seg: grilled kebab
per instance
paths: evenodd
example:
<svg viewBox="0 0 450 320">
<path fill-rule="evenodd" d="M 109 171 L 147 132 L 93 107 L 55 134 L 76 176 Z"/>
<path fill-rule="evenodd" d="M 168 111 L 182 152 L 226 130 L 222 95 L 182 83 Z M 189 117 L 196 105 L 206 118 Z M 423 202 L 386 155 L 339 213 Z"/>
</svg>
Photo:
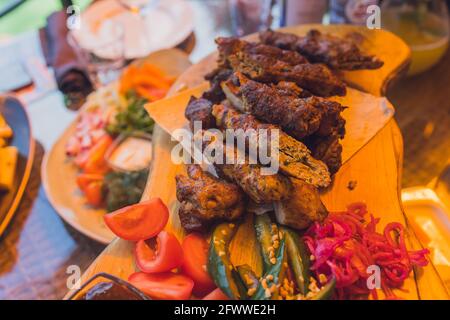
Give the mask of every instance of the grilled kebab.
<svg viewBox="0 0 450 320">
<path fill-rule="evenodd" d="M 205 230 L 212 222 L 220 220 L 232 221 L 240 217 L 244 211 L 244 198 L 240 189 L 234 184 L 218 179 L 206 172 L 202 171 L 199 165 L 187 165 L 187 176 L 183 175 L 177 175 L 176 180 L 177 198 L 181 204 L 179 211 L 179 215 L 181 223 L 185 230 L 189 232 Z"/>
<path fill-rule="evenodd" d="M 363 54 L 355 43 L 347 38 L 339 38 L 328 34 L 324 34 L 317 30 L 310 30 L 304 38 L 293 34 L 288 33 L 276 32 L 270 30 L 260 33 L 260 38 L 261 42 L 267 45 L 271 45 L 286 50 L 291 50 L 299 53 L 306 57 L 311 63 L 323 63 L 334 69 L 348 70 L 375 69 L 382 67 L 384 63 L 375 56 Z"/>
<path fill-rule="evenodd" d="M 333 73 L 326 65 L 320 64 L 311 64 L 301 55 L 293 51 L 283 50 L 276 47 L 255 43 L 248 42 L 234 38 L 217 38 L 216 43 L 218 44 L 219 56 L 219 67 L 223 69 L 231 69 L 242 73 L 254 80 L 271 83 L 276 83 L 282 81 L 288 81 L 292 82 L 316 95 L 321 96 L 345 95 L 346 91 L 345 84 L 337 77 Z"/>
<path fill-rule="evenodd" d="M 299 230 L 309 227 L 313 222 L 322 221 L 327 217 L 328 213 L 320 198 L 318 191 L 314 186 L 297 179 L 291 178 L 290 180 L 293 187 L 292 193 L 290 197 L 280 202 L 276 202 L 274 206 L 276 219 L 281 224 L 286 225 Z"/>
<path fill-rule="evenodd" d="M 311 135 L 316 134 L 320 136 L 328 136 L 335 132 L 342 138 L 345 132 L 345 122 L 340 113 L 346 108 L 336 102 L 315 96 L 304 98 L 305 92 L 292 83 L 284 82 L 277 85 L 269 85 L 250 80 L 238 72 L 232 78 L 222 83 L 222 87 L 225 94 L 230 101 L 242 111 L 253 115 L 260 120 L 280 126 L 286 133 L 299 140 Z"/>
<path fill-rule="evenodd" d="M 203 139 L 203 153 L 214 166 L 219 175 L 227 180 L 236 184 L 255 202 L 259 204 L 269 203 L 288 198 L 292 187 L 288 178 L 280 174 L 273 174 L 269 175 L 265 174 L 261 165 L 250 161 L 247 155 L 233 145 L 229 145 L 220 140 L 215 133 L 208 131 L 200 131 L 195 134 L 195 139 Z"/>
<path fill-rule="evenodd" d="M 243 134 L 253 129 L 257 136 L 260 129 L 268 130 L 267 138 L 271 137 L 270 131 L 275 129 L 278 133 L 278 150 L 277 155 L 280 168 L 283 173 L 303 180 L 308 183 L 318 187 L 324 187 L 328 186 L 331 180 L 330 175 L 326 166 L 322 161 L 314 159 L 306 146 L 301 142 L 294 139 L 280 130 L 278 126 L 262 123 L 253 116 L 249 114 L 243 114 L 223 104 L 213 106 L 212 113 L 219 128 L 226 129 L 234 129 L 238 137 L 240 132 Z M 265 150 L 271 150 L 270 145 L 272 141 L 266 138 L 268 145 Z M 254 143 L 265 141 L 259 138 Z M 251 139 L 247 139 L 248 143 L 252 143 Z M 236 131 L 241 128 L 242 131 Z"/>
</svg>

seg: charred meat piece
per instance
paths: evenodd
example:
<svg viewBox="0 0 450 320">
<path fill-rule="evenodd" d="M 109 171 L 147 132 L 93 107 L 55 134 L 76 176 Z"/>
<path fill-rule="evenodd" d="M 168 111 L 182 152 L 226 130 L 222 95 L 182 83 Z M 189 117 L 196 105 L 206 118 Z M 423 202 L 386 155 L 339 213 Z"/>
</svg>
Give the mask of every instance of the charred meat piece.
<svg viewBox="0 0 450 320">
<path fill-rule="evenodd" d="M 205 172 L 197 165 L 188 165 L 187 170 L 188 176 L 180 175 L 176 175 L 177 199 L 181 202 L 180 213 L 180 219 L 183 225 L 186 230 L 197 230 L 209 225 L 213 221 L 224 220 L 231 221 L 236 219 L 242 215 L 244 211 L 244 202 L 241 190 L 236 185 L 220 180 Z"/>
<path fill-rule="evenodd" d="M 300 54 L 294 51 L 284 50 L 275 47 L 257 43 L 253 43 L 242 40 L 238 38 L 232 37 L 224 38 L 226 37 L 220 37 L 216 39 L 219 52 L 219 60 L 218 62 L 219 66 L 230 69 L 232 66 L 229 62 L 229 56 L 244 52 L 248 54 L 262 56 L 267 59 L 284 63 L 290 66 L 309 63 L 307 59 Z"/>
<path fill-rule="evenodd" d="M 267 138 L 264 140 L 258 136 L 255 142 L 255 139 L 247 139 L 247 143 L 261 143 L 261 141 L 267 141 L 268 146 L 265 150 L 271 150 L 271 130 L 277 130 L 278 136 L 278 153 L 270 156 L 276 156 L 281 170 L 285 174 L 304 180 L 306 182 L 318 187 L 325 187 L 329 185 L 331 179 L 326 165 L 321 161 L 314 159 L 307 147 L 301 142 L 296 140 L 285 133 L 276 126 L 259 122 L 254 116 L 247 114 L 243 114 L 232 108 L 225 105 L 213 105 L 212 113 L 216 120 L 216 124 L 223 129 L 234 129 L 238 136 L 241 131 L 244 134 L 254 131 L 257 136 L 261 129 L 267 130 Z M 243 129 L 238 132 L 237 129 Z"/>
<path fill-rule="evenodd" d="M 316 95 L 321 96 L 345 95 L 346 91 L 345 85 L 340 79 L 335 76 L 329 68 L 324 65 L 318 64 L 310 64 L 300 55 L 292 51 L 284 50 L 260 44 L 251 43 L 240 40 L 236 38 L 218 38 L 216 41 L 219 51 L 219 65 L 225 68 L 229 68 L 242 73 L 254 80 L 271 83 L 277 83 L 281 81 L 287 81 L 292 82 Z"/>
<path fill-rule="evenodd" d="M 270 85 L 280 93 L 286 96 L 291 96 L 295 98 L 305 98 L 310 97 L 313 95 L 311 93 L 297 86 L 295 83 L 286 81 L 281 81 L 274 85 Z"/>
<path fill-rule="evenodd" d="M 305 94 L 295 89 L 294 84 L 288 87 L 288 83 L 281 83 L 275 86 L 271 86 L 250 80 L 238 73 L 235 77 L 221 84 L 228 99 L 242 111 L 253 115 L 260 120 L 280 126 L 288 134 L 299 140 L 311 135 L 316 134 L 322 136 L 327 136 L 334 132 L 338 132 L 342 137 L 344 134 L 344 129 L 345 121 L 340 114 L 345 108 L 338 103 L 318 97 L 299 98 L 298 94 Z"/>
<path fill-rule="evenodd" d="M 206 148 L 216 151 L 214 157 L 208 158 L 218 172 L 220 176 L 236 184 L 255 202 L 259 204 L 271 203 L 289 197 L 291 190 L 291 185 L 288 178 L 280 174 L 265 174 L 264 170 L 262 166 L 253 162 L 240 150 L 236 147 L 225 144 L 215 133 L 208 131 L 196 132 L 197 139 L 201 135 L 209 137 L 203 140 L 204 155 L 208 155 Z"/>
<path fill-rule="evenodd" d="M 196 98 L 192 96 L 190 99 L 185 111 L 185 117 L 189 120 L 190 124 L 191 130 L 194 130 L 194 121 L 201 121 L 203 129 L 209 129 L 215 127 L 215 120 L 211 113 L 213 104 L 212 102 L 206 99 L 202 98 Z"/>
<path fill-rule="evenodd" d="M 291 181 L 293 188 L 292 196 L 285 200 L 275 203 L 275 214 L 277 221 L 281 224 L 300 230 L 307 228 L 314 222 L 321 221 L 327 217 L 328 212 L 321 200 L 318 192 L 315 187 L 300 180 L 291 178 Z"/>
<path fill-rule="evenodd" d="M 312 152 L 312 154 L 315 158 L 320 160 L 324 162 L 327 166 L 331 174 L 337 173 L 342 164 L 342 146 L 339 141 L 339 137 L 338 134 L 332 134 L 326 137 L 317 136 L 313 136 L 306 139 L 305 143 Z"/>
<path fill-rule="evenodd" d="M 280 48 L 286 50 L 293 50 L 305 56 L 310 62 L 317 63 L 323 63 L 334 69 L 348 70 L 375 69 L 382 67 L 384 63 L 375 56 L 363 54 L 356 44 L 348 38 L 340 38 L 327 34 L 323 34 L 317 30 L 310 30 L 305 37 L 300 37 L 293 34 L 270 31 L 260 32 L 260 39 L 262 43 Z"/>
<path fill-rule="evenodd" d="M 197 217 L 201 214 L 198 214 L 191 203 L 187 202 L 181 202 L 178 213 L 181 224 L 186 233 L 198 232 L 202 233 L 208 230 L 211 226 L 212 222 L 207 220 L 203 220 Z"/>
<path fill-rule="evenodd" d="M 225 81 L 231 76 L 233 72 L 231 69 L 221 68 L 217 68 L 205 76 L 205 79 L 209 81 L 210 85 L 210 89 L 203 93 L 202 98 L 209 100 L 214 103 L 219 103 L 226 98 L 222 90 L 221 86 L 221 82 Z"/>
</svg>

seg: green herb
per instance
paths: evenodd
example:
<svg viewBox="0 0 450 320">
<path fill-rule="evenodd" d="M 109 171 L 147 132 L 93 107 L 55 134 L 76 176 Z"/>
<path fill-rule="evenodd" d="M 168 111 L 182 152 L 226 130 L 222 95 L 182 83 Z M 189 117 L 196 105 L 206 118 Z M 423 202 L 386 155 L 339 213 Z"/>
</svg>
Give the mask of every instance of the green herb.
<svg viewBox="0 0 450 320">
<path fill-rule="evenodd" d="M 106 196 L 106 208 L 108 212 L 111 212 L 129 205 L 131 205 L 139 202 L 144 191 L 149 171 L 146 169 L 141 171 L 129 172 L 113 172 L 106 174 L 104 182 L 104 193 Z"/>
<path fill-rule="evenodd" d="M 135 92 L 131 91 L 126 95 L 126 98 L 128 105 L 126 109 L 118 113 L 115 117 L 115 121 L 106 127 L 106 131 L 111 135 L 116 136 L 123 133 L 126 134 L 130 134 L 137 131 L 151 134 L 153 130 L 154 125 L 154 121 L 148 114 L 144 107 L 148 100 L 138 96 Z"/>
</svg>

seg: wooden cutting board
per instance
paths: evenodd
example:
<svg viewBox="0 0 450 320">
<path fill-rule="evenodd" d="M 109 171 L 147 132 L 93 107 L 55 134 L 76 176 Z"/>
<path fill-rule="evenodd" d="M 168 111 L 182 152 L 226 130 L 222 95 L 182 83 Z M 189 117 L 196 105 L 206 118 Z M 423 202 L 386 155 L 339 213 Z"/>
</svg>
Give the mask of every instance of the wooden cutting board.
<svg viewBox="0 0 450 320">
<path fill-rule="evenodd" d="M 369 211 L 381 219 L 379 230 L 392 221 L 398 221 L 408 226 L 399 197 L 402 162 L 403 144 L 401 134 L 394 120 L 390 120 L 385 127 L 381 130 L 341 168 L 335 176 L 333 186 L 321 196 L 329 211 L 342 210 L 352 202 L 362 201 L 366 203 Z M 406 70 L 410 60 L 410 50 L 400 39 L 388 32 L 380 30 L 372 30 L 351 26 L 304 25 L 282 29 L 302 36 L 313 27 L 342 37 L 358 32 L 361 46 L 365 52 L 375 54 L 386 62 L 382 69 L 370 71 L 343 72 L 342 76 L 352 86 L 376 96 L 382 96 L 387 88 L 400 74 Z M 181 239 L 184 235 L 178 220 L 174 176 L 184 170 L 183 166 L 172 165 L 171 152 L 173 145 L 170 136 L 157 126 L 154 133 L 154 161 L 144 198 L 160 197 L 168 206 L 172 215 L 167 229 L 173 232 Z M 137 270 L 132 253 L 134 244 L 116 238 L 83 274 L 82 282 L 99 272 L 107 272 L 124 279 Z M 406 282 L 403 289 L 397 293 L 400 297 L 408 299 L 449 299 L 450 297 L 432 264 L 418 271 L 416 270 Z M 247 263 L 258 269 L 254 262 L 254 234 L 250 215 L 240 228 L 233 241 L 231 249 L 233 263 Z M 189 69 L 177 80 L 172 89 L 172 95 L 183 87 L 194 87 L 202 82 L 202 75 L 209 71 L 215 58 L 213 54 Z M 416 250 L 420 249 L 421 245 L 409 227 L 406 236 L 408 248 Z M 347 188 L 349 181 L 356 181 L 356 188 L 352 191 Z"/>
</svg>

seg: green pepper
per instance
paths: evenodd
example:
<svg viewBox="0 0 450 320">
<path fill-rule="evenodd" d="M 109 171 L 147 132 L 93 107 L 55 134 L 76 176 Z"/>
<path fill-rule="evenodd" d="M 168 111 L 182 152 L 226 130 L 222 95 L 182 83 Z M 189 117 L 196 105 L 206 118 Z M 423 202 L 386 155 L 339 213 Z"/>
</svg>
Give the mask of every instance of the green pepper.
<svg viewBox="0 0 450 320">
<path fill-rule="evenodd" d="M 263 260 L 263 267 L 264 271 L 265 271 L 272 267 L 271 259 L 272 259 L 270 251 L 271 253 L 272 251 L 275 256 L 279 247 L 279 238 L 277 243 L 274 241 L 274 237 L 278 237 L 278 228 L 275 230 L 273 230 L 273 225 L 270 218 L 268 214 L 261 215 L 257 215 L 255 218 L 255 225 L 254 223 L 257 238 L 260 244 L 260 249 Z"/>
<path fill-rule="evenodd" d="M 226 295 L 232 299 L 241 299 L 245 297 L 245 289 L 240 281 L 239 276 L 230 260 L 229 247 L 231 241 L 237 229 L 236 225 L 229 223 L 222 223 L 215 228 L 212 234 L 209 250 L 207 269 L 215 283 Z"/>
<path fill-rule="evenodd" d="M 306 247 L 302 240 L 298 237 L 297 233 L 290 229 L 285 227 L 282 229 L 285 236 L 289 266 L 290 266 L 295 278 L 295 282 L 301 295 L 305 295 L 308 293 L 309 289 L 308 290 L 311 275 L 310 270 L 310 256 Z"/>
<path fill-rule="evenodd" d="M 335 288 L 336 284 L 336 279 L 334 276 L 326 285 L 321 288 L 319 292 L 309 299 L 310 300 L 327 300 L 331 299 L 334 293 Z"/>
<path fill-rule="evenodd" d="M 251 267 L 246 264 L 244 265 L 237 266 L 237 270 L 241 279 L 247 290 L 250 289 L 257 288 L 259 282 L 257 277 L 256 275 L 251 268 Z"/>
<path fill-rule="evenodd" d="M 255 293 L 249 297 L 253 300 L 267 300 L 276 297 L 276 292 L 269 295 L 267 290 L 270 290 L 271 285 L 279 285 L 280 279 L 280 275 L 282 271 L 284 259 L 285 249 L 285 241 L 283 237 L 280 242 L 280 246 L 277 255 L 275 256 L 276 262 L 265 270 L 264 274 L 259 283 Z M 263 282 L 266 282 L 267 286 L 263 285 Z M 267 279 L 272 277 L 272 280 Z"/>
</svg>

